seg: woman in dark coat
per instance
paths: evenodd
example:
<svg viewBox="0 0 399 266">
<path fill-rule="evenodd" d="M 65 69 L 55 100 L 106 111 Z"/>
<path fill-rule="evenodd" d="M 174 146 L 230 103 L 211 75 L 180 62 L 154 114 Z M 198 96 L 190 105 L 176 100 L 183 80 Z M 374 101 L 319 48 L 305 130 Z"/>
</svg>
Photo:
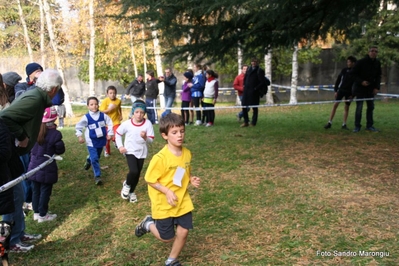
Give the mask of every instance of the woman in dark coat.
<svg viewBox="0 0 399 266">
<path fill-rule="evenodd" d="M 49 108 L 46 108 L 37 142 L 31 151 L 31 159 L 28 170 L 29 171 L 35 168 L 49 159 L 46 155 L 50 156 L 62 154 L 65 152 L 65 145 L 63 141 L 61 132 L 57 130 L 54 122 L 57 118 L 57 112 L 53 106 Z M 40 222 L 51 221 L 56 218 L 56 214 L 50 214 L 48 211 L 48 205 L 49 203 L 53 185 L 58 181 L 58 169 L 56 161 L 52 161 L 51 163 L 28 178 L 33 181 L 33 196 L 32 201 L 34 213 L 34 219 Z"/>
<path fill-rule="evenodd" d="M 9 131 L 7 126 L 3 123 L 2 119 L 0 119 L 0 186 L 5 184 L 12 180 L 12 178 L 9 166 L 9 162 L 11 158 L 12 152 L 12 142 L 13 138 L 11 138 L 11 134 Z M 0 193 L 0 215 L 11 213 L 14 211 L 13 189 L 11 188 L 7 190 Z M 18 160 L 20 158 L 16 157 Z"/>
</svg>

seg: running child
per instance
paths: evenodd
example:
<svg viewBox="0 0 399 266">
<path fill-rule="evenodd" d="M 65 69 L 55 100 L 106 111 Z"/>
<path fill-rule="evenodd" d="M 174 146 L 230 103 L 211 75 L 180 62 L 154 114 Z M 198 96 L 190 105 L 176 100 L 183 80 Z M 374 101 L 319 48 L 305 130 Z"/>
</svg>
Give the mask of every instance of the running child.
<svg viewBox="0 0 399 266">
<path fill-rule="evenodd" d="M 93 165 L 94 179 L 96 185 L 102 185 L 101 175 L 101 171 L 99 161 L 103 148 L 106 144 L 107 139 L 110 140 L 113 135 L 113 124 L 111 118 L 107 115 L 103 113 L 98 110 L 99 106 L 99 100 L 95 97 L 89 97 L 87 100 L 87 104 L 89 111 L 75 126 L 76 132 L 76 136 L 78 137 L 78 141 L 82 144 L 86 142 L 86 144 L 89 154 L 84 165 L 84 169 L 87 170 Z M 85 138 L 82 137 L 84 128 L 85 130 Z M 108 131 L 107 133 L 106 126 L 108 126 Z"/>
<path fill-rule="evenodd" d="M 137 202 L 137 197 L 134 192 L 139 180 L 140 174 L 143 167 L 144 161 L 148 153 L 148 149 L 147 144 L 153 143 L 154 136 L 154 132 L 152 124 L 150 121 L 144 118 L 146 111 L 146 105 L 144 101 L 140 100 L 136 100 L 132 105 L 133 114 L 131 119 L 123 122 L 117 130 L 115 134 L 116 138 L 116 142 L 119 148 L 120 153 L 125 155 L 129 169 L 121 191 L 121 195 L 122 199 L 127 199 L 132 203 Z M 122 135 L 125 135 L 124 144 L 122 140 Z"/>
<path fill-rule="evenodd" d="M 101 103 L 99 110 L 105 114 L 106 114 L 112 119 L 113 125 L 113 132 L 116 132 L 116 130 L 119 126 L 122 120 L 121 100 L 116 97 L 117 95 L 117 91 L 116 87 L 111 85 L 112 86 L 108 86 L 106 92 L 107 92 L 107 96 Z M 110 146 L 111 139 L 114 142 L 115 147 L 117 148 L 115 141 L 115 136 L 114 136 L 109 140 L 107 140 L 105 148 L 104 156 L 107 157 L 111 154 Z"/>
<path fill-rule="evenodd" d="M 177 259 L 186 242 L 189 230 L 193 228 L 192 216 L 193 204 L 187 190 L 189 183 L 198 188 L 200 184 L 200 178 L 191 175 L 191 152 L 183 146 L 185 134 L 185 123 L 180 115 L 171 113 L 160 119 L 159 128 L 161 135 L 167 143 L 161 151 L 154 155 L 148 167 L 145 177 L 148 187 L 148 191 L 151 202 L 151 215 L 147 215 L 140 224 L 136 227 L 135 232 L 136 236 L 140 237 L 150 232 L 159 240 L 166 243 L 173 241 L 172 249 L 167 260 L 165 261 L 165 265 L 174 266 L 181 265 Z"/>
</svg>

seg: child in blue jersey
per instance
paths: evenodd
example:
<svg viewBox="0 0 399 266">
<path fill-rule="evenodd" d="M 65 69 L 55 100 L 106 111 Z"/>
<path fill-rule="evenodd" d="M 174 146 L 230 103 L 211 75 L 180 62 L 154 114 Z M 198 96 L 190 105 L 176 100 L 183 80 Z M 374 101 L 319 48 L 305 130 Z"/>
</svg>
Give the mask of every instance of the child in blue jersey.
<svg viewBox="0 0 399 266">
<path fill-rule="evenodd" d="M 107 115 L 99 111 L 99 100 L 95 97 L 89 97 L 87 100 L 87 104 L 89 111 L 75 126 L 76 132 L 76 136 L 78 137 L 79 143 L 86 143 L 88 149 L 89 155 L 86 159 L 84 169 L 87 170 L 92 166 L 94 174 L 95 184 L 100 185 L 102 184 L 101 177 L 101 171 L 99 161 L 103 148 L 106 144 L 107 140 L 110 140 L 114 134 L 113 131 L 113 124 L 111 118 Z M 84 128 L 85 130 L 85 139 L 82 137 Z M 106 128 L 106 127 L 108 128 L 108 133 Z"/>
</svg>

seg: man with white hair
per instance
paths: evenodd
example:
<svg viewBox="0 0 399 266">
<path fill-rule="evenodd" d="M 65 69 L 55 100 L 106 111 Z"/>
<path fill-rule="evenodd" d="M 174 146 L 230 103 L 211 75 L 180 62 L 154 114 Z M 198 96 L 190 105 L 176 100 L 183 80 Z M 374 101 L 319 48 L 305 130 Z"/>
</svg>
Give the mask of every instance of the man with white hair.
<svg viewBox="0 0 399 266">
<path fill-rule="evenodd" d="M 52 106 L 52 99 L 57 93 L 63 83 L 63 81 L 58 71 L 51 69 L 45 69 L 38 78 L 33 89 L 27 91 L 19 97 L 7 108 L 0 113 L 0 119 L 2 119 L 16 139 L 17 153 L 21 156 L 30 152 L 36 142 L 39 133 L 43 115 L 45 108 Z M 10 243 L 10 252 L 27 252 L 35 246 L 23 242 L 41 239 L 41 235 L 31 235 L 25 233 L 25 222 L 22 208 L 24 201 L 24 194 L 22 182 L 13 187 L 14 191 L 14 200 L 15 212 L 3 216 L 3 221 L 14 221 L 14 225 L 12 231 Z M 19 171 L 11 168 L 11 172 L 15 173 Z M 18 162 L 15 162 L 11 165 L 18 165 Z M 13 176 L 14 179 L 19 176 Z"/>
</svg>

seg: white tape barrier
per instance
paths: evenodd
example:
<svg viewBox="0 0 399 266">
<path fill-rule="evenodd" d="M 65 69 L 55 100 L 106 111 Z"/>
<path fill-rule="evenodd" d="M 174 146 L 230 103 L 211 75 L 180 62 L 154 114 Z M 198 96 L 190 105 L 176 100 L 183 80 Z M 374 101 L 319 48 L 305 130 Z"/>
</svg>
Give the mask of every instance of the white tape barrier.
<svg viewBox="0 0 399 266">
<path fill-rule="evenodd" d="M 51 157 L 47 155 L 43 155 L 45 156 L 49 158 L 49 159 L 30 171 L 11 181 L 5 184 L 0 187 L 0 193 L 9 189 L 14 186 L 33 175 L 34 174 L 48 165 L 55 159 L 56 155 L 51 156 Z"/>
</svg>

